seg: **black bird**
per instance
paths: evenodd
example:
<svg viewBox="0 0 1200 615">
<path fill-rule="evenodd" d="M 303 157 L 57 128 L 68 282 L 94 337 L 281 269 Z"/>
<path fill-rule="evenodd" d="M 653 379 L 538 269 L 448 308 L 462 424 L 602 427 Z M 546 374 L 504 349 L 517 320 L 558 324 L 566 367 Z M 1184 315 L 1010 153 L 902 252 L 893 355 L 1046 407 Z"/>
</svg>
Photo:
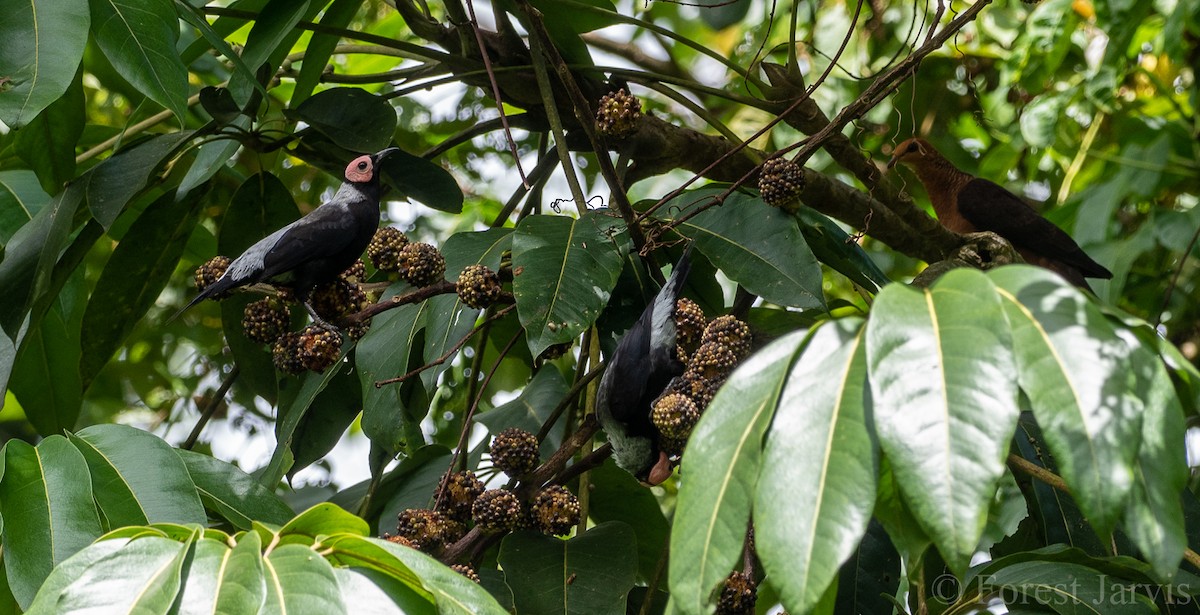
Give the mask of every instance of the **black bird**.
<svg viewBox="0 0 1200 615">
<path fill-rule="evenodd" d="M 260 282 L 268 282 L 291 288 L 316 322 L 322 322 L 309 303 L 309 295 L 314 287 L 333 279 L 359 258 L 370 242 L 379 225 L 381 188 L 379 177 L 379 164 L 385 157 L 399 150 L 393 146 L 375 154 L 359 156 L 350 162 L 345 171 L 345 180 L 332 198 L 298 220 L 276 231 L 253 245 L 231 262 L 221 277 L 201 291 L 179 314 L 208 297 L 236 288 Z"/>
<path fill-rule="evenodd" d="M 657 486 L 672 474 L 668 456 L 658 445 L 658 435 L 650 417 L 652 404 L 664 391 L 672 379 L 683 374 L 685 366 L 677 357 L 675 312 L 678 299 L 691 266 L 689 245 L 665 284 L 632 327 L 622 338 L 610 359 L 599 386 L 596 407 L 596 414 L 613 448 L 613 457 L 617 464 L 644 483 Z"/>
</svg>

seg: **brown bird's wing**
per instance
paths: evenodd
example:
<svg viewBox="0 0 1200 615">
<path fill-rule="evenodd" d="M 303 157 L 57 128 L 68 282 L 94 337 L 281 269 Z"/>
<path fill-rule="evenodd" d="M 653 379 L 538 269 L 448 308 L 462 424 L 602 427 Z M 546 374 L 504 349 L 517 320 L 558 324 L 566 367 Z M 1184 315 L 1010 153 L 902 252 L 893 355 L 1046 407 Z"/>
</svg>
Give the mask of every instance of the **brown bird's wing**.
<svg viewBox="0 0 1200 615">
<path fill-rule="evenodd" d="M 1113 277 L 1111 272 L 1088 256 L 1068 234 L 1046 219 L 1025 202 L 1004 188 L 986 179 L 974 178 L 959 191 L 957 199 L 958 208 L 961 215 L 980 230 L 994 232 L 1008 240 L 1018 249 L 1031 252 L 1077 269 L 1083 276 L 1107 279 Z"/>
</svg>

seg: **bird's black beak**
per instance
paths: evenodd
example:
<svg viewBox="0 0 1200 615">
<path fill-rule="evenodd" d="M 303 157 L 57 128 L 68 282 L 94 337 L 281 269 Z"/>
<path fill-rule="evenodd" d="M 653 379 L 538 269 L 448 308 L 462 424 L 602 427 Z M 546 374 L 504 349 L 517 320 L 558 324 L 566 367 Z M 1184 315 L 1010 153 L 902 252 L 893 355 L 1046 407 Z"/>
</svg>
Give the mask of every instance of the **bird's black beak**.
<svg viewBox="0 0 1200 615">
<path fill-rule="evenodd" d="M 373 163 L 378 164 L 382 160 L 388 156 L 401 150 L 400 148 L 394 147 L 390 147 L 373 154 L 371 157 Z"/>
<path fill-rule="evenodd" d="M 887 163 L 886 168 L 889 171 L 893 169 L 899 161 L 900 154 L 897 150 Z"/>
</svg>

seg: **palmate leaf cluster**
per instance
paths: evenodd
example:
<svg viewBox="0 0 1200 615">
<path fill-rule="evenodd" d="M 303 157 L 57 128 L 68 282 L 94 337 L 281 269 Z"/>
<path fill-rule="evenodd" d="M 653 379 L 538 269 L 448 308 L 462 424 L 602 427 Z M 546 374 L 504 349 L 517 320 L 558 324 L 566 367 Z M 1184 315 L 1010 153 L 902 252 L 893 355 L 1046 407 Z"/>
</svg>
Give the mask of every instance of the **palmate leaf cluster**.
<svg viewBox="0 0 1200 615">
<path fill-rule="evenodd" d="M 751 573 L 761 613 L 969 613 L 1002 603 L 1012 612 L 1197 613 L 1200 514 L 1185 450 L 1185 428 L 1200 415 L 1198 263 L 1197 2 L 1003 2 L 912 5 L 727 2 L 711 6 L 590 0 L 472 2 L 20 0 L 0 23 L 0 389 L 0 612 L 712 613 L 731 570 Z M 339 361 L 324 372 L 284 376 L 240 325 L 251 291 L 170 318 L 193 294 L 192 271 L 217 253 L 232 256 L 329 198 L 348 159 L 395 145 L 404 150 L 385 163 L 386 221 L 445 256 L 447 283 L 419 290 L 369 266 L 364 282 L 377 306 L 365 336 L 344 343 Z M 590 417 L 602 361 L 652 297 L 688 242 L 696 262 L 685 292 L 710 318 L 732 312 L 751 326 L 755 351 L 720 389 L 694 430 L 675 478 L 650 491 L 612 463 Z M 925 263 L 958 257 L 960 241 L 923 213 L 924 190 L 908 175 L 881 176 L 876 162 L 911 133 L 926 136 L 956 164 L 1024 194 L 1115 274 L 1088 294 L 1037 268 L 952 271 L 931 284 L 906 285 Z M 587 523 L 565 539 L 525 530 L 489 536 L 473 531 L 433 556 L 385 539 L 403 510 L 435 506 L 441 477 L 464 467 L 528 500 L 544 483 L 563 483 L 581 497 Z M 514 426 L 539 435 L 541 468 L 506 482 L 485 454 L 488 437 Z M 293 479 L 328 471 L 324 459 L 349 432 L 370 441 L 370 479 L 306 487 Z M 799 209 L 791 213 L 762 202 L 756 169 L 776 154 L 803 166 Z M 643 108 L 629 135 L 600 135 L 592 118 L 598 99 L 620 88 L 636 94 Z M 479 263 L 501 274 L 504 300 L 482 311 L 468 307 L 452 290 L 459 271 Z M 247 471 L 219 457 L 212 423 L 275 442 Z M 479 585 L 446 566 L 473 565 Z"/>
</svg>

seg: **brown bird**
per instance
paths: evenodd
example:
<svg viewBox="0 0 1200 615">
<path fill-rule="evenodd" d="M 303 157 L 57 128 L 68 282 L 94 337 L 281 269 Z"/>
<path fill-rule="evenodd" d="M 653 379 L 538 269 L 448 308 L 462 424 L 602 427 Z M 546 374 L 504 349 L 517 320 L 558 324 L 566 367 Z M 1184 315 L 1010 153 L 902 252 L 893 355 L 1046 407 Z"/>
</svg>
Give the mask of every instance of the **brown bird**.
<svg viewBox="0 0 1200 615">
<path fill-rule="evenodd" d="M 1112 273 L 1087 255 L 1068 234 L 1043 217 L 1026 202 L 999 185 L 959 170 L 924 139 L 912 138 L 900 143 L 887 165 L 890 170 L 898 163 L 910 166 L 926 189 L 938 219 L 944 227 L 959 234 L 986 231 L 995 233 L 1010 242 L 1027 263 L 1038 265 L 1056 272 L 1074 285 L 1089 289 L 1084 277 L 1110 279 Z"/>
</svg>

